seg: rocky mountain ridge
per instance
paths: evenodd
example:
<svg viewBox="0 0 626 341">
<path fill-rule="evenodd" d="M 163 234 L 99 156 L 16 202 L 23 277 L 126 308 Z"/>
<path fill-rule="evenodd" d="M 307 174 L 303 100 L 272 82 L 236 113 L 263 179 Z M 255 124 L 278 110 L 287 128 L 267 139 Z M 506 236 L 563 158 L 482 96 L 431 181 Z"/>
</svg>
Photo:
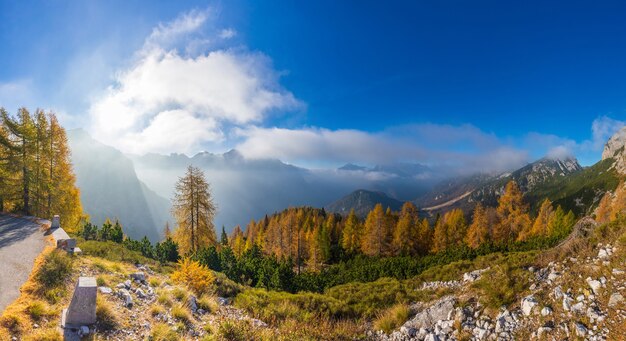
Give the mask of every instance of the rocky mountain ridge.
<svg viewBox="0 0 626 341">
<path fill-rule="evenodd" d="M 626 126 L 625 126 L 612 136 L 605 145 L 602 155 L 602 160 L 610 159 L 614 159 L 614 166 L 617 171 L 621 174 L 626 175 Z"/>
</svg>

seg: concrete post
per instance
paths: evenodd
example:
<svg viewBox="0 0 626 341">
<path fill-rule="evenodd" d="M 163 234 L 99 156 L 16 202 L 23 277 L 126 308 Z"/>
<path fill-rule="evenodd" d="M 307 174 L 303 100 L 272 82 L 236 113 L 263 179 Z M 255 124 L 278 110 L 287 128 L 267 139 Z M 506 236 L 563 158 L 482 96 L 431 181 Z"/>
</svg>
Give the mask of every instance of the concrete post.
<svg viewBox="0 0 626 341">
<path fill-rule="evenodd" d="M 55 229 L 60 228 L 60 219 L 59 215 L 54 215 L 52 219 L 51 225 L 51 229 Z"/>
<path fill-rule="evenodd" d="M 68 308 L 63 311 L 62 318 L 62 324 L 63 328 L 78 328 L 85 325 L 93 325 L 96 321 L 96 306 L 97 288 L 96 279 L 93 277 L 79 277 L 72 299 Z"/>
</svg>

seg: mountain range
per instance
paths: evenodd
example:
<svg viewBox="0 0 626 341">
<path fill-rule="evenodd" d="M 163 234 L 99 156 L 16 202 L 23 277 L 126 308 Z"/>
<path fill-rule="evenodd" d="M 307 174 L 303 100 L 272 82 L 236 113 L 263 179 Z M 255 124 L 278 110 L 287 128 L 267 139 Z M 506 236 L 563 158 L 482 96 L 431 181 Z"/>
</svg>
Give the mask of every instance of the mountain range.
<svg viewBox="0 0 626 341">
<path fill-rule="evenodd" d="M 236 149 L 223 154 L 203 152 L 190 157 L 183 154 L 169 154 L 126 155 L 91 138 L 84 130 L 68 131 L 73 162 L 84 208 L 94 223 L 101 224 L 107 217 L 120 220 L 129 236 L 140 239 L 144 234 L 154 241 L 160 239 L 166 221 L 173 225 L 170 210 L 170 201 L 176 181 L 190 164 L 203 169 L 211 186 L 219 210 L 215 220 L 216 227 L 225 226 L 227 230 L 291 206 L 306 206 L 323 207 L 328 211 L 346 215 L 352 208 L 362 217 L 378 203 L 397 211 L 405 201 L 413 201 L 420 209 L 422 215 L 433 217 L 453 208 L 460 208 L 469 214 L 477 202 L 494 206 L 507 181 L 514 180 L 519 184 L 533 210 L 546 197 L 579 215 L 589 214 L 604 193 L 615 188 L 619 180 L 619 174 L 625 172 L 624 149 L 626 129 L 622 130 L 607 143 L 601 162 L 589 167 L 581 167 L 575 158 L 544 158 L 511 172 L 500 174 L 480 174 L 452 177 L 417 163 L 400 163 L 367 167 L 349 163 L 336 169 L 308 169 L 294 166 L 275 159 L 245 159 Z"/>
</svg>

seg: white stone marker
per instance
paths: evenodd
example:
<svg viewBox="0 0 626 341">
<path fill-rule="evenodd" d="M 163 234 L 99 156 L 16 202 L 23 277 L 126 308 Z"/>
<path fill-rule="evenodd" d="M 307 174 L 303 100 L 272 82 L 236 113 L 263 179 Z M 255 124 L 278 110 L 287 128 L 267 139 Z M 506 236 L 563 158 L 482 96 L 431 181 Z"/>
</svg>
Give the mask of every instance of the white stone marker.
<svg viewBox="0 0 626 341">
<path fill-rule="evenodd" d="M 72 299 L 68 308 L 63 310 L 62 317 L 62 326 L 65 328 L 78 328 L 85 325 L 90 325 L 96 323 L 96 306 L 97 288 L 96 279 L 93 277 L 79 277 Z"/>
<path fill-rule="evenodd" d="M 54 215 L 51 224 L 51 229 L 55 229 L 60 228 L 60 219 L 59 215 Z"/>
</svg>

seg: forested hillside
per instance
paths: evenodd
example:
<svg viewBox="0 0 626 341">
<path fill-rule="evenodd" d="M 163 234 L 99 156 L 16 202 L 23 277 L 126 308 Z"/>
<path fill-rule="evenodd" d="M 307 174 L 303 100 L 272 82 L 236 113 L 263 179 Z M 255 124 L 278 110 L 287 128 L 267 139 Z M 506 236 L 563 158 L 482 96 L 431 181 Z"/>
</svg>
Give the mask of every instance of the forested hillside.
<svg viewBox="0 0 626 341">
<path fill-rule="evenodd" d="M 75 177 L 70 159 L 70 151 L 65 130 L 58 122 L 55 115 L 39 109 L 32 114 L 25 108 L 20 108 L 15 115 L 11 115 L 0 107 L 0 211 L 19 212 L 23 214 L 47 218 L 55 214 L 63 215 L 63 225 L 69 230 L 77 230 L 82 213 L 79 191 L 75 185 Z"/>
</svg>

